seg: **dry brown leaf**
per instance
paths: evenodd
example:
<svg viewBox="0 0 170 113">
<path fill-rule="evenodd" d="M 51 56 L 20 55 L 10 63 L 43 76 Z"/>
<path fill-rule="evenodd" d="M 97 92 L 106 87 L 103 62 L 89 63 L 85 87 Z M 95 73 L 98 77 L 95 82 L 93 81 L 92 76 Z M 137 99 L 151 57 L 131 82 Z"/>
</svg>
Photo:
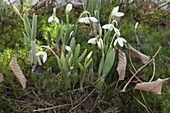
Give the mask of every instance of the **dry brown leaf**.
<svg viewBox="0 0 170 113">
<path fill-rule="evenodd" d="M 125 76 L 125 74 L 127 62 L 126 56 L 124 52 L 122 52 L 119 48 L 118 55 L 118 60 L 119 58 L 117 69 L 119 75 L 119 79 L 117 80 L 124 80 Z"/>
<path fill-rule="evenodd" d="M 10 64 L 9 64 L 11 69 L 13 72 L 15 76 L 18 80 L 22 86 L 23 88 L 24 90 L 26 86 L 26 82 L 27 80 L 23 74 L 23 73 L 19 66 L 17 62 L 17 60 L 14 56 L 10 62 Z"/>
<path fill-rule="evenodd" d="M 126 48 L 128 48 L 132 55 L 138 58 L 142 61 L 143 64 L 145 64 L 149 62 L 150 58 L 149 56 L 145 55 L 142 53 L 133 48 L 131 45 L 127 43 L 126 46 Z"/>
<path fill-rule="evenodd" d="M 161 94 L 162 85 L 164 81 L 168 80 L 170 78 L 160 79 L 160 78 L 155 81 L 151 82 L 145 82 L 136 84 L 135 89 L 142 90 L 147 92 L 151 92 L 157 94 Z"/>
<path fill-rule="evenodd" d="M 1 74 L 0 72 L 0 83 L 4 81 L 3 76 L 2 72 Z"/>
</svg>

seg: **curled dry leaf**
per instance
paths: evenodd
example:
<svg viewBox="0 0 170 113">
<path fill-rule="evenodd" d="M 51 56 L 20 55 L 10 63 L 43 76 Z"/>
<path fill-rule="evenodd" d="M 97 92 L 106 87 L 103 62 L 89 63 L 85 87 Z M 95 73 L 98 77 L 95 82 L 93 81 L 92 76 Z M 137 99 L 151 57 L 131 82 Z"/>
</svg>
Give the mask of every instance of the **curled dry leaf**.
<svg viewBox="0 0 170 113">
<path fill-rule="evenodd" d="M 23 88 L 24 90 L 26 86 L 26 82 L 27 80 L 23 74 L 23 73 L 19 66 L 17 62 L 17 60 L 14 56 L 10 62 L 10 64 L 9 64 L 11 69 L 13 72 L 15 76 L 18 80 L 22 86 Z"/>
<path fill-rule="evenodd" d="M 161 94 L 161 91 L 163 82 L 164 82 L 170 78 L 160 79 L 160 78 L 155 81 L 151 82 L 145 82 L 136 84 L 135 89 L 142 90 L 147 92 L 151 92 L 157 94 Z"/>
<path fill-rule="evenodd" d="M 0 72 L 0 83 L 4 81 L 3 76 L 2 72 L 1 74 Z"/>
<path fill-rule="evenodd" d="M 117 80 L 124 80 L 125 76 L 125 74 L 127 62 L 126 56 L 124 52 L 122 52 L 119 48 L 118 53 L 118 60 L 119 58 L 117 69 L 119 75 L 119 79 Z"/>
<path fill-rule="evenodd" d="M 145 55 L 142 53 L 133 48 L 129 43 L 126 43 L 126 48 L 128 48 L 132 55 L 138 58 L 142 61 L 143 64 L 145 64 L 149 62 L 150 58 L 149 56 Z"/>
</svg>

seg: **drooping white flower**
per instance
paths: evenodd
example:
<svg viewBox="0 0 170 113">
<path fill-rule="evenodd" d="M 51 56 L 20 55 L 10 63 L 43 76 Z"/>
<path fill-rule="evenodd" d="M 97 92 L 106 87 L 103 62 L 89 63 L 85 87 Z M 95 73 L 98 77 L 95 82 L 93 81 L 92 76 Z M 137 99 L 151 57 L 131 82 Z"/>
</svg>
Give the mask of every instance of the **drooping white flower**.
<svg viewBox="0 0 170 113">
<path fill-rule="evenodd" d="M 98 20 L 94 17 L 83 17 L 79 19 L 79 22 L 82 23 L 89 24 L 91 20 L 93 22 L 98 22 Z"/>
<path fill-rule="evenodd" d="M 94 17 L 89 17 L 89 19 L 93 22 L 98 22 L 98 20 Z"/>
<path fill-rule="evenodd" d="M 103 42 L 104 41 L 100 38 L 97 42 L 98 47 L 101 49 L 105 48 L 104 47 Z"/>
<path fill-rule="evenodd" d="M 68 4 L 67 4 L 66 8 L 66 12 L 70 12 L 72 9 L 73 5 L 70 3 Z"/>
<path fill-rule="evenodd" d="M 93 38 L 89 39 L 87 43 L 89 43 L 95 45 L 97 40 L 95 39 L 97 38 Z"/>
<path fill-rule="evenodd" d="M 69 53 L 71 50 L 72 49 L 68 46 L 65 46 L 65 48 Z"/>
<path fill-rule="evenodd" d="M 36 53 L 36 56 L 38 56 L 42 55 L 43 57 L 43 62 L 44 64 L 47 59 L 47 53 L 44 51 L 40 51 Z"/>
<path fill-rule="evenodd" d="M 114 26 L 114 30 L 117 35 L 120 36 L 120 31 L 115 27 Z"/>
<path fill-rule="evenodd" d="M 111 13 L 112 16 L 120 17 L 124 16 L 124 13 L 120 12 L 118 12 L 119 8 L 119 6 L 115 6 L 117 7 L 114 7 Z"/>
<path fill-rule="evenodd" d="M 123 44 L 127 42 L 126 41 L 124 38 L 120 37 L 116 39 L 114 43 L 114 45 L 115 47 L 117 43 L 122 47 L 125 45 Z"/>
<path fill-rule="evenodd" d="M 106 24 L 101 27 L 104 29 L 110 29 L 112 32 L 112 30 L 114 27 L 114 25 L 112 24 Z"/>
<path fill-rule="evenodd" d="M 49 17 L 48 20 L 49 23 L 53 21 L 56 21 L 54 22 L 59 23 L 59 19 L 55 16 L 53 16 L 53 15 Z"/>
</svg>

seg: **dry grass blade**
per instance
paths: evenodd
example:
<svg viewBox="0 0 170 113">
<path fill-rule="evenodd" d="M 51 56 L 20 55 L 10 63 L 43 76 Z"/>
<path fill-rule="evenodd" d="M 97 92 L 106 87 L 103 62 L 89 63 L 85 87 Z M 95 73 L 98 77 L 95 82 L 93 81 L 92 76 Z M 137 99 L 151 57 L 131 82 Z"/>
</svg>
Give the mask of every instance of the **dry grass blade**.
<svg viewBox="0 0 170 113">
<path fill-rule="evenodd" d="M 3 76 L 2 72 L 1 74 L 0 72 L 0 83 L 4 81 Z"/>
<path fill-rule="evenodd" d="M 128 42 L 126 45 L 126 48 L 128 48 L 132 55 L 138 58 L 142 61 L 143 64 L 147 64 L 149 62 L 150 58 L 149 56 L 145 55 L 142 53 L 133 48 Z"/>
<path fill-rule="evenodd" d="M 117 69 L 119 76 L 119 80 L 124 80 L 125 76 L 126 68 L 127 63 L 127 59 L 125 53 L 123 52 L 119 49 L 118 54 L 118 60 L 119 58 Z"/>
<path fill-rule="evenodd" d="M 23 88 L 24 90 L 26 86 L 26 82 L 27 80 L 23 74 L 23 73 L 19 66 L 17 62 L 17 60 L 14 56 L 10 62 L 10 64 L 9 64 L 11 69 L 13 72 L 15 76 L 18 80 L 22 86 Z"/>
<path fill-rule="evenodd" d="M 170 78 L 166 78 L 164 79 L 157 79 L 156 81 L 150 82 L 145 82 L 136 84 L 135 89 L 141 90 L 154 93 L 157 94 L 161 94 L 161 91 L 163 82 L 164 82 Z"/>
</svg>

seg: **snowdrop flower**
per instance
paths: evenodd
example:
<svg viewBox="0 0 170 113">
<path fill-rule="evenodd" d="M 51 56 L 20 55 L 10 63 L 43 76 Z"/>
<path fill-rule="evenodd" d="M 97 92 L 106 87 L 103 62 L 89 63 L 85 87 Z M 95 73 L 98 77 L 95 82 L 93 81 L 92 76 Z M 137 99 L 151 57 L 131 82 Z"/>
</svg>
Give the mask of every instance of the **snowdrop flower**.
<svg viewBox="0 0 170 113">
<path fill-rule="evenodd" d="M 110 29 L 112 32 L 113 28 L 115 32 L 118 36 L 120 36 L 120 32 L 116 27 L 115 28 L 113 24 L 106 24 L 101 27 L 104 29 Z"/>
<path fill-rule="evenodd" d="M 40 51 L 36 53 L 36 56 L 38 56 L 42 55 L 43 57 L 43 62 L 44 64 L 47 59 L 47 53 L 43 51 Z"/>
<path fill-rule="evenodd" d="M 59 19 L 55 16 L 53 15 L 49 17 L 48 20 L 49 23 L 53 21 L 56 21 L 54 22 L 59 23 Z"/>
<path fill-rule="evenodd" d="M 124 45 L 125 42 L 126 44 L 126 40 L 123 38 L 120 37 L 116 39 L 114 43 L 114 46 L 116 46 L 117 42 L 122 48 Z"/>
<path fill-rule="evenodd" d="M 95 45 L 97 40 L 95 39 L 97 38 L 93 38 L 89 39 L 87 43 L 89 43 Z"/>
<path fill-rule="evenodd" d="M 72 49 L 68 46 L 65 46 L 65 48 L 69 53 L 71 50 Z"/>
<path fill-rule="evenodd" d="M 73 6 L 70 2 L 68 5 L 67 3 L 66 9 L 66 13 L 71 11 Z"/>
<path fill-rule="evenodd" d="M 114 30 L 117 35 L 120 36 L 120 31 L 116 28 L 114 26 Z"/>
<path fill-rule="evenodd" d="M 106 24 L 101 27 L 104 29 L 110 29 L 112 32 L 112 30 L 114 27 L 114 25 L 112 24 Z"/>
<path fill-rule="evenodd" d="M 119 8 L 119 6 L 115 6 L 117 7 L 114 7 L 111 13 L 112 16 L 120 17 L 124 16 L 124 13 L 120 12 L 118 12 Z"/>
<path fill-rule="evenodd" d="M 86 24 L 90 23 L 90 21 L 94 22 L 98 22 L 98 20 L 94 17 L 83 17 L 79 19 L 79 22 L 82 23 L 86 23 Z"/>
<path fill-rule="evenodd" d="M 103 42 L 104 41 L 100 38 L 97 42 L 98 47 L 101 49 L 105 48 L 104 47 Z"/>
</svg>

